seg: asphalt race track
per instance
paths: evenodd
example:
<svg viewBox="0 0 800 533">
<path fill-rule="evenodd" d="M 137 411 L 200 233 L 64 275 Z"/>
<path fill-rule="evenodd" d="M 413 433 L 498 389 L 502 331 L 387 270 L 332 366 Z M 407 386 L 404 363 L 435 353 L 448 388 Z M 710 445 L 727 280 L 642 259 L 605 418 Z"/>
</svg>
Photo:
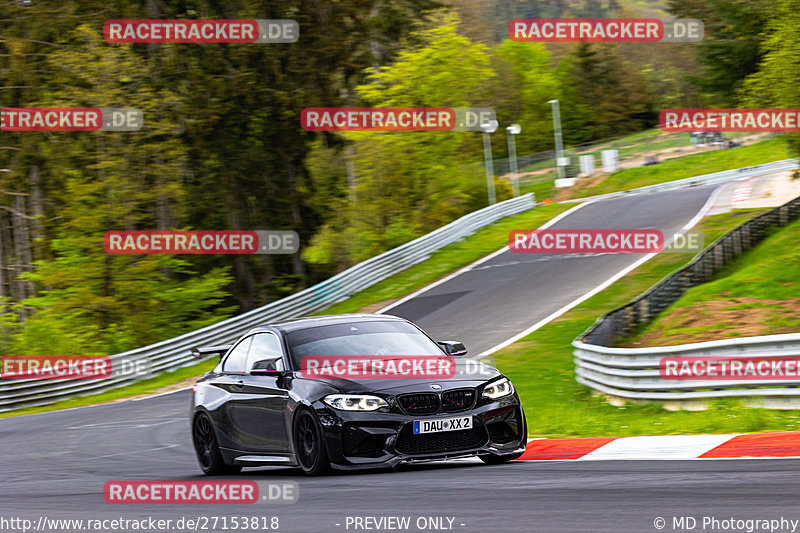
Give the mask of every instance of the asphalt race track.
<svg viewBox="0 0 800 533">
<path fill-rule="evenodd" d="M 594 288 L 604 281 L 641 258 L 643 254 L 537 254 L 505 252 L 407 301 L 386 309 L 387 314 L 402 316 L 418 324 L 435 338 L 443 340 L 462 340 L 472 355 L 483 352 L 522 331 Z M 713 186 L 678 190 L 662 193 L 622 197 L 591 203 L 555 223 L 551 229 L 659 229 L 667 236 L 679 230 L 699 212 L 713 191 Z"/>
<path fill-rule="evenodd" d="M 0 519 L 28 518 L 36 525 L 40 517 L 51 519 L 168 518 L 226 516 L 278 516 L 281 532 L 367 531 L 345 527 L 347 517 L 411 516 L 412 532 L 419 517 L 451 517 L 453 531 L 482 532 L 658 531 L 653 523 L 659 517 L 666 519 L 665 531 L 673 531 L 673 517 L 693 516 L 700 531 L 703 517 L 751 519 L 797 519 L 797 460 L 593 461 L 518 462 L 500 466 L 486 466 L 476 459 L 403 467 L 398 472 L 369 472 L 308 478 L 289 468 L 246 470 L 242 477 L 262 481 L 295 480 L 299 485 L 299 503 L 278 505 L 113 505 L 104 502 L 103 487 L 108 480 L 203 480 L 191 446 L 188 417 L 189 391 L 180 392 L 139 400 L 0 420 L 0 452 L 3 458 L 0 488 Z M 632 255 L 604 255 L 576 258 L 504 253 L 394 309 L 390 313 L 410 317 L 438 337 L 462 339 L 474 354 L 513 336 L 599 284 L 640 257 Z M 673 232 L 688 222 L 702 208 L 713 189 L 697 188 L 657 194 L 625 197 L 594 203 L 559 221 L 556 228 L 655 228 Z M 1 527 L 2 532 L 19 530 Z"/>
</svg>

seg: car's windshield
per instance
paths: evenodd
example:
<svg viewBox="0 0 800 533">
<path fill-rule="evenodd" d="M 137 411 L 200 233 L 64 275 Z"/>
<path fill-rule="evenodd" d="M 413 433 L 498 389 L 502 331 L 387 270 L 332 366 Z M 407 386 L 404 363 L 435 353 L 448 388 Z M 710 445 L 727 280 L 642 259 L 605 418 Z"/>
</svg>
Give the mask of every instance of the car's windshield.
<svg viewBox="0 0 800 533">
<path fill-rule="evenodd" d="M 286 337 L 295 368 L 300 368 L 302 359 L 308 356 L 369 356 L 444 355 L 442 349 L 433 341 L 414 327 L 404 322 L 392 321 L 373 321 L 321 326 L 290 332 Z"/>
</svg>

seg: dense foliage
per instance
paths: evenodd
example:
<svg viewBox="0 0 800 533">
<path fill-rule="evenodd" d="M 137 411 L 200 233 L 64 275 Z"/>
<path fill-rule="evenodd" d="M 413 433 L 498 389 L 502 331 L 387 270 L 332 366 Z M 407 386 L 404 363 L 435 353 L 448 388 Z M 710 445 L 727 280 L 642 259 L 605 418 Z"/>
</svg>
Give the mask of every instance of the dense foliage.
<svg viewBox="0 0 800 533">
<path fill-rule="evenodd" d="M 0 157 L 0 353 L 108 353 L 157 341 L 290 294 L 361 260 L 418 236 L 487 204 L 479 133 L 338 134 L 305 132 L 300 126 L 299 113 L 307 106 L 414 106 L 493 107 L 501 126 L 493 137 L 495 156 L 506 157 L 504 127 L 514 121 L 523 126 L 516 145 L 521 154 L 553 149 L 550 99 L 559 98 L 567 145 L 621 135 L 656 125 L 660 108 L 749 104 L 799 107 L 794 86 L 798 42 L 793 30 L 800 0 L 700 0 L 665 2 L 558 0 L 484 2 L 480 0 L 299 0 L 165 1 L 29 0 L 0 5 L 0 102 L 7 107 L 137 107 L 144 111 L 145 127 L 137 132 L 2 132 Z M 699 44 L 549 45 L 510 42 L 505 34 L 509 18 L 547 16 L 667 16 L 666 7 L 679 16 L 706 20 L 706 40 Z M 293 229 L 301 235 L 301 253 L 288 256 L 110 256 L 103 251 L 102 234 L 111 229 Z M 125 18 L 221 18 L 296 19 L 302 36 L 295 44 L 108 44 L 101 35 L 104 21 Z M 506 181 L 496 181 L 499 200 L 512 195 Z"/>
</svg>

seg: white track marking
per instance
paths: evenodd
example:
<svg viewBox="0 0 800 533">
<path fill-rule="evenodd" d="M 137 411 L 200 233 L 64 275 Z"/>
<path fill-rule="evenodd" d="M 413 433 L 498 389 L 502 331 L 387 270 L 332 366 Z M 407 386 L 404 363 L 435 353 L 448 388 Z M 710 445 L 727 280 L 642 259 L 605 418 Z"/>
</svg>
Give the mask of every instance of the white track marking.
<svg viewBox="0 0 800 533">
<path fill-rule="evenodd" d="M 119 421 L 113 421 L 65 427 L 65 429 L 101 429 L 141 428 L 150 427 L 183 421 L 186 419 L 182 418 L 170 418 L 164 419 L 154 418 L 154 419 Z"/>
<path fill-rule="evenodd" d="M 94 456 L 87 459 L 93 460 L 102 458 L 106 458 L 120 456 L 124 455 L 126 456 L 141 453 L 152 451 L 155 451 L 172 448 L 180 446 L 180 444 L 171 444 L 140 450 L 136 450 L 98 456 Z"/>
<path fill-rule="evenodd" d="M 592 460 L 671 460 L 694 459 L 726 442 L 737 435 L 672 435 L 668 436 L 641 436 L 620 438 L 610 442 L 592 451 L 577 460 L 583 461 Z"/>
<path fill-rule="evenodd" d="M 402 304 L 409 300 L 413 299 L 435 287 L 448 281 L 499 255 L 509 250 L 507 245 L 500 249 L 464 267 L 459 270 L 400 299 L 375 312 L 375 314 L 384 314 L 389 310 Z M 537 229 L 546 229 L 570 214 L 594 202 L 590 201 L 578 205 L 562 213 L 551 219 Z"/>
<path fill-rule="evenodd" d="M 483 358 L 527 336 L 584 301 L 590 298 L 640 266 L 658 254 L 652 253 L 644 256 L 629 266 L 618 272 L 602 283 L 526 329 L 503 342 L 478 354 L 475 359 Z M 679 230 L 679 234 L 685 233 L 704 217 L 714 204 L 722 187 L 717 187 L 697 214 L 685 225 Z M 663 244 L 667 246 L 673 239 Z"/>
<path fill-rule="evenodd" d="M 132 399 L 129 401 L 140 401 L 149 399 L 163 396 L 168 395 L 187 390 L 189 390 L 193 387 L 191 386 L 181 388 L 177 389 L 156 394 Z"/>
</svg>

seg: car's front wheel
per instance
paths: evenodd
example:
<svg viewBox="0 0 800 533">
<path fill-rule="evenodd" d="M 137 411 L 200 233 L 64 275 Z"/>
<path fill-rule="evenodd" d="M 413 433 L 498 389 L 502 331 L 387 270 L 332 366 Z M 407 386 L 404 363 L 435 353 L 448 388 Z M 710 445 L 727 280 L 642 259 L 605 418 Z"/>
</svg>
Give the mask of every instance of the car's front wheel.
<svg viewBox="0 0 800 533">
<path fill-rule="evenodd" d="M 330 464 L 322 437 L 322 431 L 312 413 L 307 409 L 302 409 L 295 416 L 293 435 L 293 441 L 298 464 L 305 474 L 310 476 L 323 474 L 329 470 Z"/>
<path fill-rule="evenodd" d="M 225 464 L 218 445 L 210 417 L 204 413 L 199 413 L 195 418 L 193 424 L 193 441 L 198 460 L 204 473 L 211 476 L 215 475 L 234 474 L 240 472 L 242 468 L 241 466 Z"/>
<path fill-rule="evenodd" d="M 491 465 L 496 465 L 501 464 L 517 459 L 522 456 L 524 452 L 518 452 L 520 453 L 507 454 L 503 455 L 489 454 L 482 454 L 478 457 L 485 463 Z"/>
</svg>

